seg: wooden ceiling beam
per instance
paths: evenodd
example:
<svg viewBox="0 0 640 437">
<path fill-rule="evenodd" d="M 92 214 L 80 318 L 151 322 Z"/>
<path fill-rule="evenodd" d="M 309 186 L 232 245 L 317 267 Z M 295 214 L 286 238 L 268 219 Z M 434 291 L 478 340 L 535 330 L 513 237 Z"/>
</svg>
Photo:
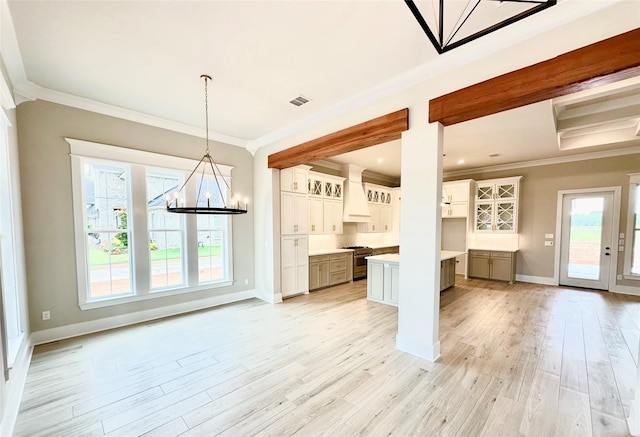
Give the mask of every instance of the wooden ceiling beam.
<svg viewBox="0 0 640 437">
<path fill-rule="evenodd" d="M 485 81 L 436 98 L 429 101 L 429 122 L 439 122 L 446 126 L 466 121 L 588 89 L 625 79 L 640 76 L 640 28 L 616 36 L 553 58 Z"/>
<path fill-rule="evenodd" d="M 268 167 L 282 169 L 327 158 L 371 146 L 399 139 L 403 131 L 408 130 L 408 107 L 401 110 L 364 122 L 270 155 L 268 159 Z"/>
</svg>

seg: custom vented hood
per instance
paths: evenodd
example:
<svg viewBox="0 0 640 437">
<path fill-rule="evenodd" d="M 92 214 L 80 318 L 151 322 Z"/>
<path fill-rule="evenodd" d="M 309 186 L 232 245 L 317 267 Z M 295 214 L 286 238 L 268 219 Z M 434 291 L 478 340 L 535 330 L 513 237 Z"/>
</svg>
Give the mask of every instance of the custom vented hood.
<svg viewBox="0 0 640 437">
<path fill-rule="evenodd" d="M 342 168 L 342 176 L 346 178 L 344 185 L 344 195 L 343 222 L 354 222 L 359 223 L 368 222 L 370 218 L 370 214 L 362 182 L 362 173 L 364 168 L 346 163 Z"/>
</svg>

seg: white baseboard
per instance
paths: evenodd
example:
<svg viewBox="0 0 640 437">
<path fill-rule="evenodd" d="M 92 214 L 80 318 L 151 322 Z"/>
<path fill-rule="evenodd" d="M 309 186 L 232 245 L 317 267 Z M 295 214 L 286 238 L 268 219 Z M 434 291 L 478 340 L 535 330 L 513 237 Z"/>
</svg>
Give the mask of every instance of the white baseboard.
<svg viewBox="0 0 640 437">
<path fill-rule="evenodd" d="M 30 341 L 30 336 L 26 335 L 25 336 L 9 374 L 9 379 L 6 384 L 7 401 L 4 407 L 0 423 L 0 436 L 12 436 L 14 430 L 25 385 L 33 350 L 33 346 Z"/>
<path fill-rule="evenodd" d="M 276 293 L 265 291 L 260 291 L 256 290 L 255 297 L 264 301 L 268 303 L 272 303 L 273 304 L 282 302 L 282 294 L 280 293 Z"/>
<path fill-rule="evenodd" d="M 437 342 L 432 345 L 415 341 L 400 335 L 396 335 L 396 349 L 400 350 L 435 363 L 440 357 L 440 341 Z"/>
<path fill-rule="evenodd" d="M 101 331 L 161 318 L 240 301 L 256 297 L 256 290 L 247 290 L 178 304 L 174 305 L 131 313 L 95 320 L 73 324 L 35 332 L 31 333 L 31 344 L 36 345 Z"/>
<path fill-rule="evenodd" d="M 610 291 L 611 292 L 630 295 L 640 296 L 640 287 L 635 287 L 619 285 L 613 285 L 613 286 Z"/>
<path fill-rule="evenodd" d="M 516 281 L 520 282 L 524 282 L 545 285 L 558 285 L 553 277 L 542 277 L 538 276 L 522 275 L 516 274 Z"/>
</svg>

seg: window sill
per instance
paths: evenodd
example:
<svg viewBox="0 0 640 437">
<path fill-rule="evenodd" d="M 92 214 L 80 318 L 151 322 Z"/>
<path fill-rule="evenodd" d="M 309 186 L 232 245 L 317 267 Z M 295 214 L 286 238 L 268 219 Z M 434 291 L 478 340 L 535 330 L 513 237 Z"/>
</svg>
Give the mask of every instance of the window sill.
<svg viewBox="0 0 640 437">
<path fill-rule="evenodd" d="M 203 291 L 225 287 L 232 285 L 235 281 L 231 280 L 226 280 L 228 281 L 217 282 L 195 287 L 191 287 L 158 291 L 151 292 L 147 294 L 121 297 L 116 297 L 100 300 L 80 303 L 79 306 L 82 311 L 118 305 L 153 299 Z"/>
<path fill-rule="evenodd" d="M 635 280 L 640 281 L 640 275 L 634 274 L 628 274 L 628 273 L 623 275 L 624 279 L 629 280 Z"/>
</svg>

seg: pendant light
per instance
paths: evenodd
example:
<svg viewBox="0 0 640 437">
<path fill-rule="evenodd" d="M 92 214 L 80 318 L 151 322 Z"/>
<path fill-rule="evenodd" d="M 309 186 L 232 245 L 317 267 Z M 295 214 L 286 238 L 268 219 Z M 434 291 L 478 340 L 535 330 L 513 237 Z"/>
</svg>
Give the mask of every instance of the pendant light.
<svg viewBox="0 0 640 437">
<path fill-rule="evenodd" d="M 166 211 L 173 213 L 230 215 L 235 214 L 243 214 L 247 213 L 247 200 L 244 200 L 244 208 L 241 207 L 239 195 L 233 196 L 229 205 L 225 199 L 224 187 L 228 193 L 232 193 L 228 184 L 210 153 L 209 144 L 209 125 L 208 102 L 208 83 L 212 80 L 210 76 L 204 74 L 199 77 L 204 80 L 205 100 L 205 119 L 206 149 L 205 154 L 185 181 L 178 191 L 174 193 L 173 199 L 165 195 L 166 205 Z M 223 206 L 211 206 L 211 193 L 207 191 L 204 195 L 207 205 L 206 206 L 198 206 L 198 202 L 201 198 L 204 180 L 207 175 L 212 175 Z M 180 199 L 185 199 L 184 191 L 185 187 L 189 181 L 197 172 L 201 175 L 200 181 L 197 192 L 195 204 L 193 206 L 179 205 Z M 222 180 L 223 186 L 219 182 Z"/>
</svg>

